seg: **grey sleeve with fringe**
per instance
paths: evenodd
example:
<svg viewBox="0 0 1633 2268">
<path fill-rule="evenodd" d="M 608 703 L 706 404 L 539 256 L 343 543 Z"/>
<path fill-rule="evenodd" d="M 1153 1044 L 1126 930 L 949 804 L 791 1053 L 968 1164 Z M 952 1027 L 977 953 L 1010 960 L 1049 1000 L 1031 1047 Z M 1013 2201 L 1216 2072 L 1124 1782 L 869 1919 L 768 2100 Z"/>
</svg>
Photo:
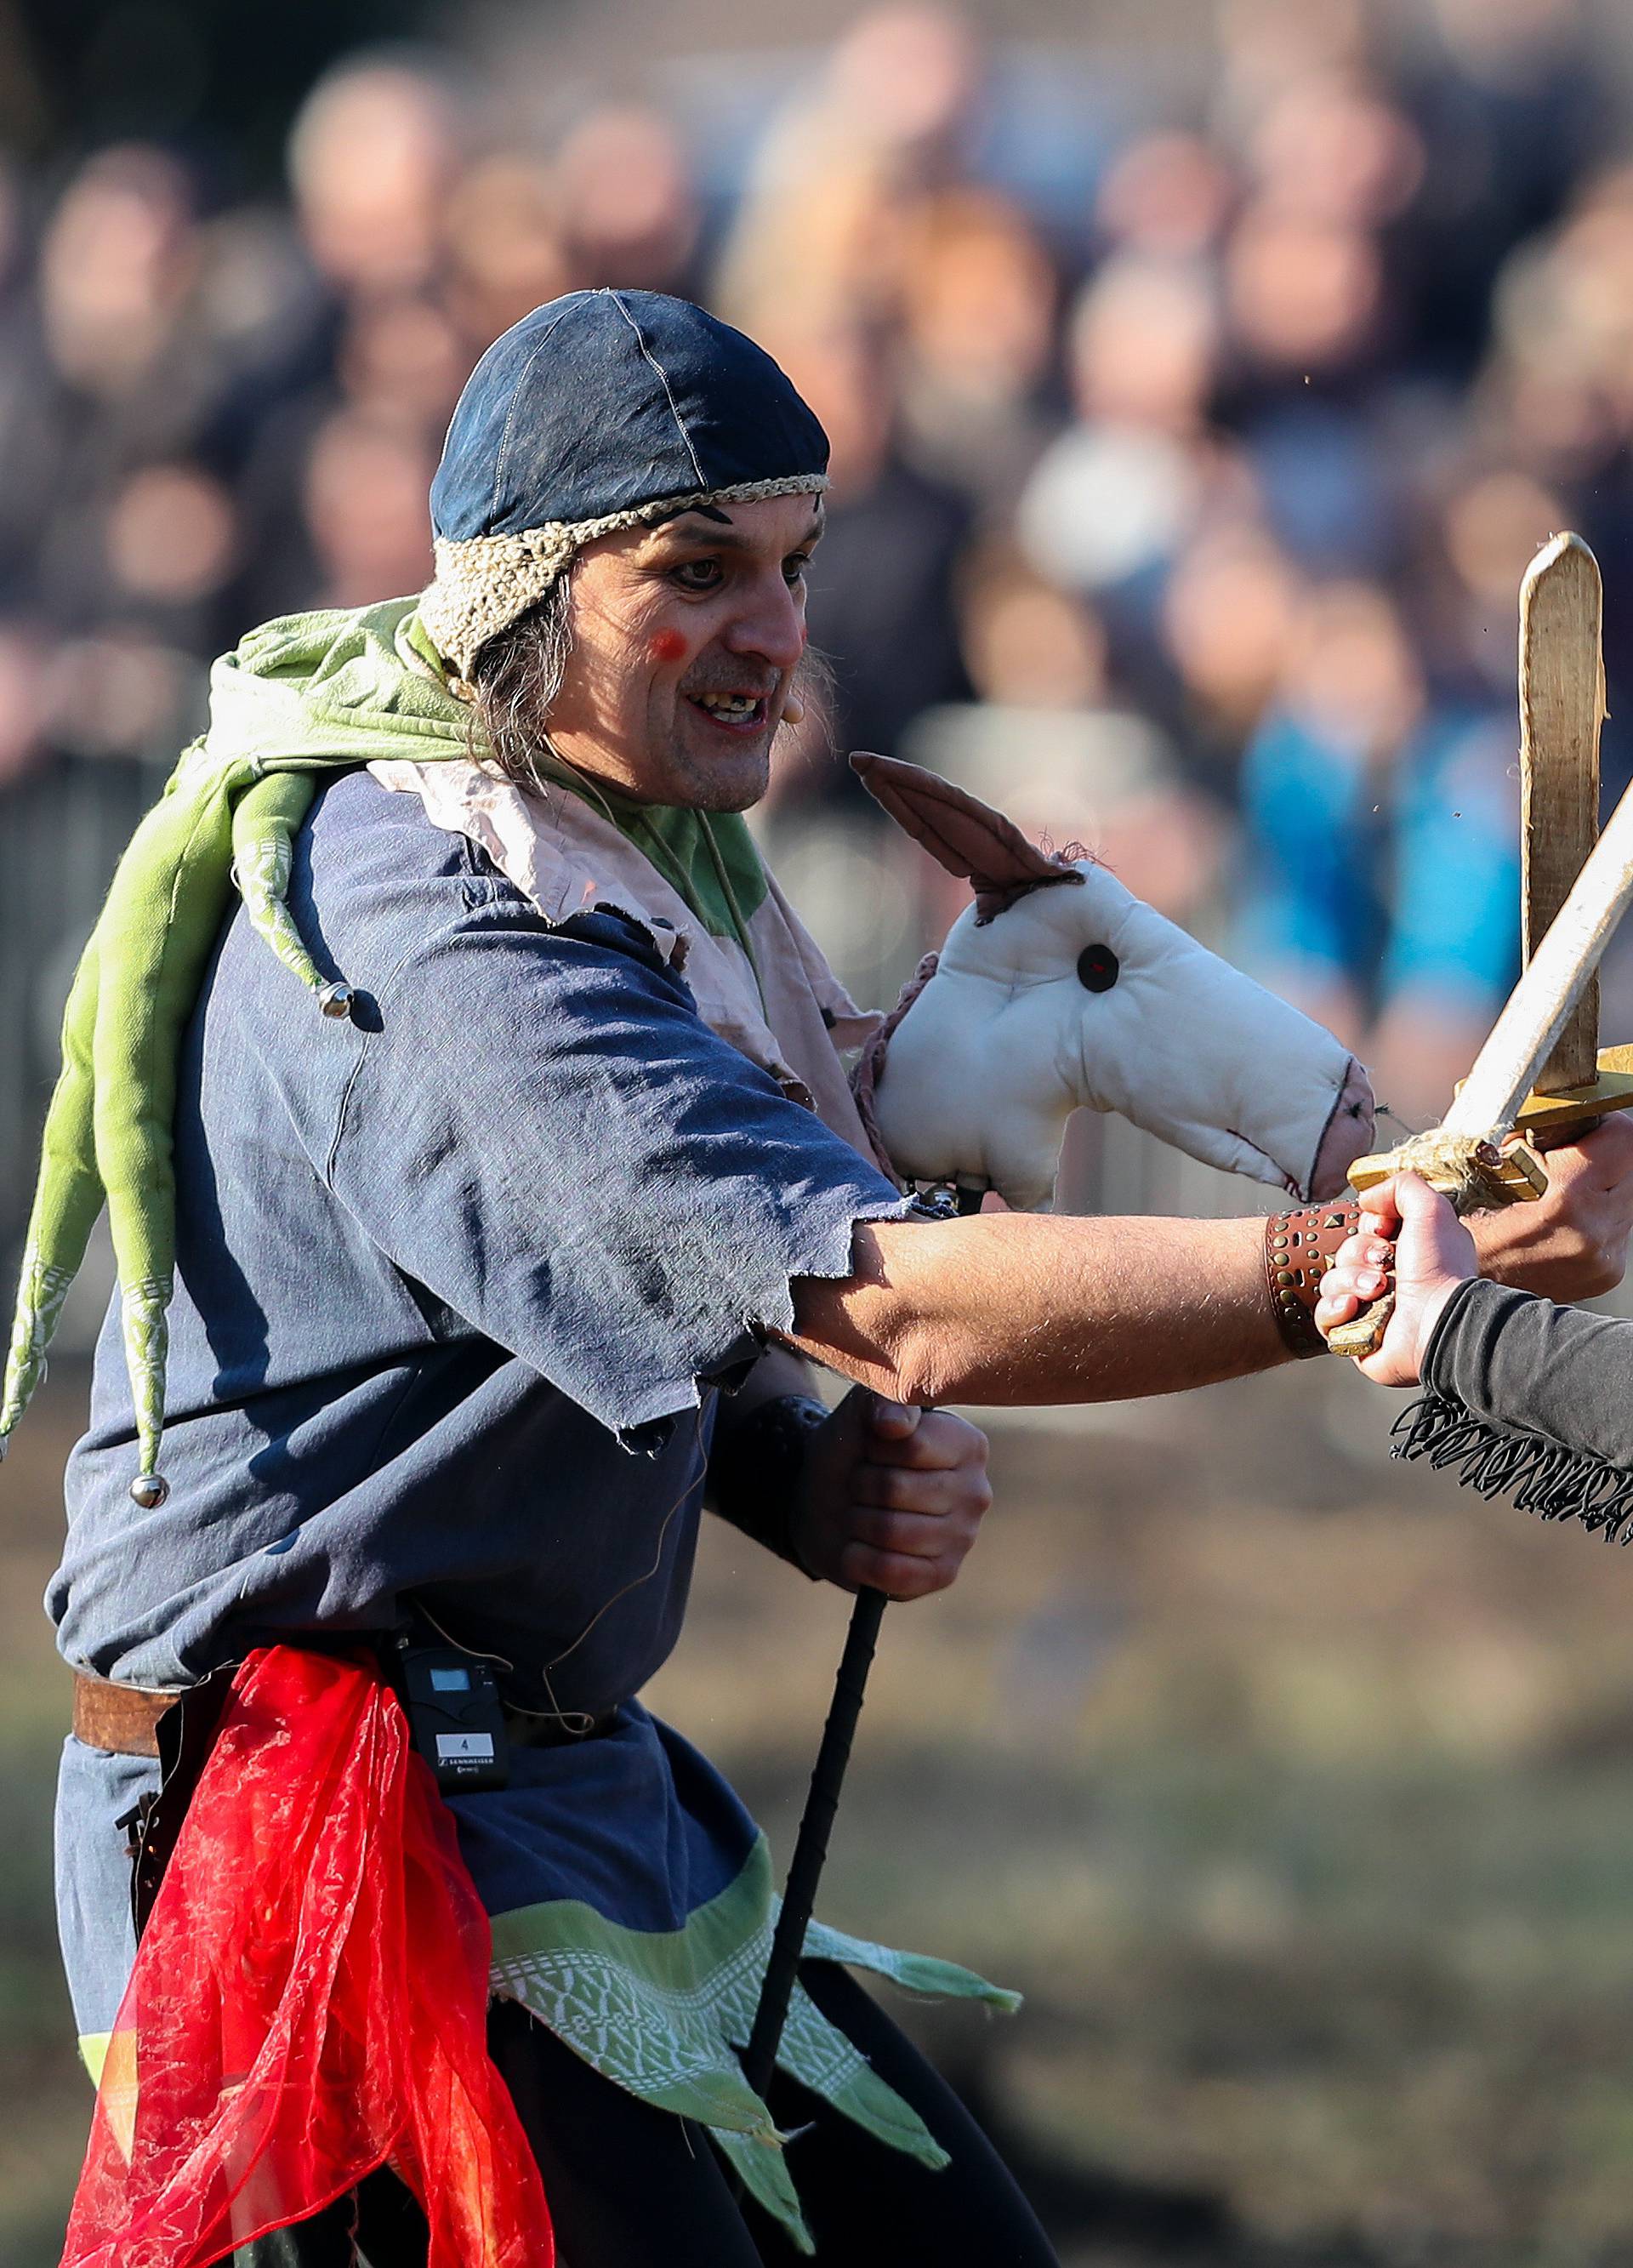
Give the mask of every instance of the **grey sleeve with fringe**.
<svg viewBox="0 0 1633 2268">
<path fill-rule="evenodd" d="M 1450 1300 L 1431 1337 L 1423 1365 L 1424 1395 L 1397 1422 L 1396 1454 L 1455 1469 L 1460 1480 L 1489 1496 L 1512 1493 L 1516 1505 L 1548 1519 L 1574 1518 L 1614 1542 L 1633 1535 L 1633 1325 L 1482 1280 L 1461 1285 Z"/>
</svg>

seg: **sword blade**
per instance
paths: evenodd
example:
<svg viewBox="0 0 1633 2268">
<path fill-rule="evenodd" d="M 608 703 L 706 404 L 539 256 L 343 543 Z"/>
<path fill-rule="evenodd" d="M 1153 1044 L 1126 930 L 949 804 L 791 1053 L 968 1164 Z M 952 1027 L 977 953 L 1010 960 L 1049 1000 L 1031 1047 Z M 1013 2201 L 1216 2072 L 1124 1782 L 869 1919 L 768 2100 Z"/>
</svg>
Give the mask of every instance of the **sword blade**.
<svg viewBox="0 0 1633 2268">
<path fill-rule="evenodd" d="M 1446 1131 L 1475 1138 L 1498 1138 L 1508 1133 L 1572 1011 L 1595 972 L 1611 936 L 1633 897 L 1633 787 L 1622 798 L 1552 924 L 1516 985 L 1443 1123 Z"/>
<path fill-rule="evenodd" d="M 1520 588 L 1519 695 L 1521 729 L 1522 958 L 1528 961 L 1565 900 L 1597 837 L 1600 791 L 1599 740 L 1604 711 L 1601 650 L 1602 586 L 1597 561 L 1581 537 L 1566 532 L 1553 538 L 1530 562 Z M 1596 979 L 1590 977 L 1534 1083 L 1539 1092 L 1552 1094 L 1582 1086 L 1597 1076 L 1599 1007 Z"/>
</svg>

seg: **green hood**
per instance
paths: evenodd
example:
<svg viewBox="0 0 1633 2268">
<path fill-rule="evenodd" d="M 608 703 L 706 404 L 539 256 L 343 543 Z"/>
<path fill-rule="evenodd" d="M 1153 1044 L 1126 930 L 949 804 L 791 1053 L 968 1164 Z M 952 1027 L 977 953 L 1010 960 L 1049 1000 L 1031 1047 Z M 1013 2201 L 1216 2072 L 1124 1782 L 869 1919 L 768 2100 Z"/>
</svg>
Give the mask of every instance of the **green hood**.
<svg viewBox="0 0 1633 2268">
<path fill-rule="evenodd" d="M 43 1373 L 47 1347 L 103 1203 L 108 1205 L 141 1462 L 131 1492 L 139 1506 L 158 1506 L 168 1491 L 158 1471 L 174 1248 L 173 1116 L 180 1042 L 236 884 L 254 927 L 327 1015 L 349 1014 L 350 988 L 321 978 L 285 903 L 295 838 L 324 775 L 379 761 L 445 762 L 481 754 L 469 709 L 452 696 L 411 599 L 357 611 L 294 615 L 259 627 L 212 668 L 210 729 L 188 750 L 126 850 L 74 979 L 63 1023 L 63 1068 L 48 1109 L 0 1410 L 0 1454 Z M 595 801 L 660 869 L 710 930 L 747 945 L 745 925 L 766 892 L 763 871 L 742 819 L 649 807 L 600 793 L 563 769 L 561 784 Z"/>
<path fill-rule="evenodd" d="M 320 612 L 279 618 L 250 631 L 234 652 L 217 659 L 211 671 L 210 727 L 200 747 L 211 766 L 243 763 L 258 771 L 321 770 L 385 759 L 430 761 L 472 754 L 471 711 L 446 691 L 440 663 L 419 623 L 413 599 L 398 599 L 357 612 Z"/>
</svg>

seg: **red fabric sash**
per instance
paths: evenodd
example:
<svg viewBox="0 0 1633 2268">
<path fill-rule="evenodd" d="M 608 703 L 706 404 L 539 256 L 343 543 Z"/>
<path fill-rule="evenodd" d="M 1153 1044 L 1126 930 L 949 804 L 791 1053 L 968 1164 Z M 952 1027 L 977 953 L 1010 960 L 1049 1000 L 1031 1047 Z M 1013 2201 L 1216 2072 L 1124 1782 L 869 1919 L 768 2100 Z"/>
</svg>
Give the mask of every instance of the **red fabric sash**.
<svg viewBox="0 0 1633 2268">
<path fill-rule="evenodd" d="M 372 1662 L 281 1646 L 253 1653 L 240 1669 L 157 1897 L 111 2039 L 63 2268 L 208 2268 L 237 2245 L 315 2213 L 387 2160 L 420 2200 L 430 2228 L 429 2268 L 552 2268 L 554 2248 L 542 2183 L 509 2094 L 486 2052 L 489 1927 L 429 1769 L 412 1749 L 402 1710 Z"/>
</svg>

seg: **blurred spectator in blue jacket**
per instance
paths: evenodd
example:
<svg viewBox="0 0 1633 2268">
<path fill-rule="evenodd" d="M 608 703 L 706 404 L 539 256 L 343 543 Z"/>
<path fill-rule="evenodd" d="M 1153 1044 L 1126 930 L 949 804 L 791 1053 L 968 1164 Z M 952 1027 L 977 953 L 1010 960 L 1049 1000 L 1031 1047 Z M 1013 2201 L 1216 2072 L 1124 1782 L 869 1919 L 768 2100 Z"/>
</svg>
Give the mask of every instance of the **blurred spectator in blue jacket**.
<svg viewBox="0 0 1633 2268">
<path fill-rule="evenodd" d="M 1407 1116 L 1441 1110 L 1452 1079 L 1466 1068 L 1517 973 L 1519 941 L 1518 796 L 1512 721 L 1490 709 L 1447 705 L 1431 698 L 1395 605 L 1380 585 L 1355 581 L 1319 588 L 1304 601 L 1280 691 L 1247 753 L 1242 778 L 1245 868 L 1237 940 L 1243 958 L 1276 988 L 1364 1049 L 1387 1099 Z"/>
</svg>

